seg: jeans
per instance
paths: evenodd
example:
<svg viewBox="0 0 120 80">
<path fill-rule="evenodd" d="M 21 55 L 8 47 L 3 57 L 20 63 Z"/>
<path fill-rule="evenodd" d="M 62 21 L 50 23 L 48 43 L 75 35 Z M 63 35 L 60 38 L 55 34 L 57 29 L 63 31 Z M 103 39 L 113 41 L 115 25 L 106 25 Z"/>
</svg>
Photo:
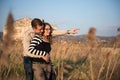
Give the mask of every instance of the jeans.
<svg viewBox="0 0 120 80">
<path fill-rule="evenodd" d="M 32 66 L 32 61 L 30 57 L 24 57 L 23 60 L 24 58 L 23 62 L 24 60 L 24 67 L 26 76 L 26 80 L 33 80 L 33 75 L 34 77 Z"/>
<path fill-rule="evenodd" d="M 37 62 L 33 62 L 33 67 L 34 73 L 36 80 L 49 80 L 51 71 L 51 64 L 49 62 L 48 64 L 44 63 Z"/>
<path fill-rule="evenodd" d="M 50 76 L 49 80 L 56 80 L 56 73 L 52 70 L 54 69 L 51 69 Z"/>
</svg>

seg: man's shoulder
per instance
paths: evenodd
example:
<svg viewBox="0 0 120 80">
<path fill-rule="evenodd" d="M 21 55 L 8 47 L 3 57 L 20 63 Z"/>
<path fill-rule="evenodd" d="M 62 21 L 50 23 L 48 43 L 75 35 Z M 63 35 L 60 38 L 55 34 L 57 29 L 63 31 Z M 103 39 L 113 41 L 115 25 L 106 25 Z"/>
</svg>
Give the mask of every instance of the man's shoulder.
<svg viewBox="0 0 120 80">
<path fill-rule="evenodd" d="M 34 34 L 34 32 L 32 28 L 28 28 L 24 33 L 24 35 L 29 35 Z"/>
<path fill-rule="evenodd" d="M 33 33 L 34 32 L 32 28 L 28 28 L 25 32 L 25 34 Z"/>
<path fill-rule="evenodd" d="M 35 34 L 33 30 L 31 29 L 33 28 L 30 28 L 26 30 L 23 36 L 24 36 L 25 40 L 27 38 L 33 38 Z"/>
</svg>

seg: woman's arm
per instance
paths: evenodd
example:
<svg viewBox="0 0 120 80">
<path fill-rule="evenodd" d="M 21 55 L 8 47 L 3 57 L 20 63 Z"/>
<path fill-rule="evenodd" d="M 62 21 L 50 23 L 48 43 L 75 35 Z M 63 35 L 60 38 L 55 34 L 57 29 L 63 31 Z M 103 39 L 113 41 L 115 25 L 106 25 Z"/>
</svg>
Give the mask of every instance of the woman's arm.
<svg viewBox="0 0 120 80">
<path fill-rule="evenodd" d="M 31 42 L 28 50 L 30 54 L 38 55 L 39 57 L 39 55 L 42 56 L 46 56 L 48 53 L 42 49 L 42 40 L 39 35 L 35 35 L 35 36 L 32 40 Z"/>
</svg>

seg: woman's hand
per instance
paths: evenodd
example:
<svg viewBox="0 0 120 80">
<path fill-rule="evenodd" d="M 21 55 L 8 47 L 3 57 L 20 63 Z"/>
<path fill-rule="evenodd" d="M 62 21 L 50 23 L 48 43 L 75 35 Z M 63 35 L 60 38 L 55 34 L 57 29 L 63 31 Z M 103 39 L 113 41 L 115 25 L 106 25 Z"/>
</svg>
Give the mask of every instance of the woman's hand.
<svg viewBox="0 0 120 80">
<path fill-rule="evenodd" d="M 51 61 L 50 60 L 50 55 L 48 54 L 44 56 L 41 57 L 47 62 Z"/>
</svg>

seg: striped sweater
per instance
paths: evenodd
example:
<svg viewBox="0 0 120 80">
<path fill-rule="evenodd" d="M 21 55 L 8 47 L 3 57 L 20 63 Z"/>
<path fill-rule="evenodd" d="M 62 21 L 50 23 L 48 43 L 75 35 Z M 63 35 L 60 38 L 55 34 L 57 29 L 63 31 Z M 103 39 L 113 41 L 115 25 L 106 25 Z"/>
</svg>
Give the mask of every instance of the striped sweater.
<svg viewBox="0 0 120 80">
<path fill-rule="evenodd" d="M 35 55 L 45 56 L 46 55 L 50 53 L 47 52 L 45 52 L 47 51 L 43 49 L 42 42 L 43 44 L 42 36 L 41 36 L 37 34 L 35 34 L 35 35 L 31 42 L 29 47 L 28 52 Z"/>
<path fill-rule="evenodd" d="M 23 36 L 23 42 L 22 40 L 23 46 L 23 56 L 27 56 L 36 58 L 40 58 L 42 56 L 38 55 L 35 55 L 30 53 L 30 51 L 28 51 L 30 43 L 31 43 L 31 41 L 35 35 L 35 34 L 32 28 L 28 28 L 30 29 L 26 30 Z M 64 35 L 67 34 L 67 30 L 54 30 L 52 34 L 52 36 Z"/>
</svg>

